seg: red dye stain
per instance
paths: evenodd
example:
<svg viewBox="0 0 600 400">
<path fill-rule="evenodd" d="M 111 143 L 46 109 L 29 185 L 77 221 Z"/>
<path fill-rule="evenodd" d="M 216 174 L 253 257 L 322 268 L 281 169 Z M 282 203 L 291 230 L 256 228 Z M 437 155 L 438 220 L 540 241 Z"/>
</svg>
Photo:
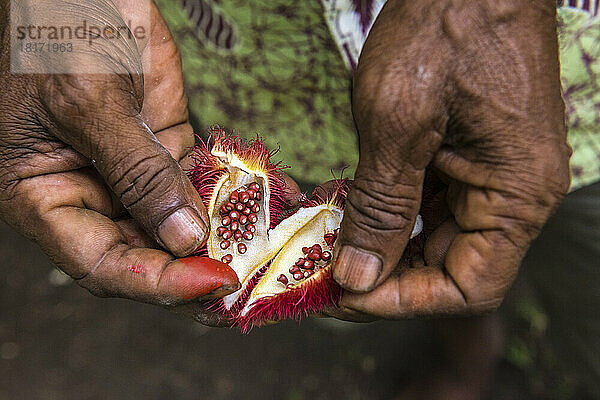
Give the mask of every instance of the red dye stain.
<svg viewBox="0 0 600 400">
<path fill-rule="evenodd" d="M 127 269 L 132 272 L 137 274 L 146 272 L 146 269 L 141 265 L 128 265 Z"/>
</svg>

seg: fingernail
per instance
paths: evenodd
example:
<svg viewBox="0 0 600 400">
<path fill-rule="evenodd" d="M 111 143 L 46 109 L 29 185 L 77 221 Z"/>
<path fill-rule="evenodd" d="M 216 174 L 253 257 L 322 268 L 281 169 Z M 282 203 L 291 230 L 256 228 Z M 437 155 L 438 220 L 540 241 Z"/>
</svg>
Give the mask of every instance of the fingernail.
<svg viewBox="0 0 600 400">
<path fill-rule="evenodd" d="M 207 228 L 205 224 L 194 210 L 186 206 L 174 212 L 161 223 L 157 232 L 159 237 L 162 242 L 175 256 L 180 257 L 188 255 L 199 247 L 202 243 L 205 237 Z"/>
<path fill-rule="evenodd" d="M 339 251 L 334 266 L 333 277 L 345 289 L 356 292 L 367 292 L 373 290 L 382 270 L 382 261 L 377 255 L 349 246 L 343 246 Z"/>
</svg>

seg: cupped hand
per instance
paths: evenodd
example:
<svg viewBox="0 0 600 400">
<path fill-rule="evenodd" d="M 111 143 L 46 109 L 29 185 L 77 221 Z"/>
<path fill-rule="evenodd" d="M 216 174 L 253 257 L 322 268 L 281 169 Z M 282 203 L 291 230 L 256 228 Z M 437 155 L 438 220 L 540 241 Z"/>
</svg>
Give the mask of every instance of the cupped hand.
<svg viewBox="0 0 600 400">
<path fill-rule="evenodd" d="M 184 94 L 180 58 L 175 44 L 162 17 L 152 2 L 130 0 L 36 2 L 31 8 L 19 10 L 40 25 L 78 27 L 84 17 L 88 26 L 122 26 L 142 23 L 149 18 L 145 36 L 135 37 L 123 34 L 119 39 L 72 40 L 73 52 L 51 57 L 13 52 L 11 61 L 9 36 L 8 1 L 0 4 L 3 42 L 0 71 L 0 216 L 24 235 L 35 240 L 61 269 L 94 294 L 101 296 L 115 296 L 168 306 L 185 303 L 193 299 L 226 295 L 240 287 L 235 273 L 223 263 L 198 257 L 186 257 L 205 241 L 208 220 L 201 199 L 178 164 L 186 155 L 194 141 L 187 113 L 187 99 Z M 11 62 L 38 73 L 11 72 Z"/>
<path fill-rule="evenodd" d="M 479 313 L 497 308 L 514 279 L 524 253 L 569 187 L 568 149 L 560 84 L 554 1 L 479 1 L 457 0 L 412 2 L 389 0 L 376 20 L 363 49 L 355 76 L 353 94 L 353 111 L 360 137 L 360 159 L 353 186 L 349 194 L 334 257 L 334 277 L 346 290 L 340 305 L 348 311 L 386 318 Z M 390 275 L 396 268 L 406 245 L 421 203 L 424 174 L 427 167 L 431 167 L 448 183 L 447 200 L 451 217 L 427 237 L 424 265 Z"/>
</svg>

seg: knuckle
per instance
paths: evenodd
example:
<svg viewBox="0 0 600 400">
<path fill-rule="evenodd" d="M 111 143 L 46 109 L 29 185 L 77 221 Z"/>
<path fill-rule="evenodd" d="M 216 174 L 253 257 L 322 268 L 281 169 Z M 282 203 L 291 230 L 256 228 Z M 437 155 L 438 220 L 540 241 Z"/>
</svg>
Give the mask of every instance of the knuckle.
<svg viewBox="0 0 600 400">
<path fill-rule="evenodd" d="M 395 185 L 395 189 L 390 190 L 390 185 L 379 182 L 356 180 L 346 202 L 346 207 L 351 211 L 352 223 L 358 226 L 361 230 L 370 231 L 380 231 L 403 232 L 411 228 L 412 221 L 419 207 L 419 199 L 409 194 L 416 192 L 413 186 Z M 401 193 L 404 195 L 395 195 Z"/>
<path fill-rule="evenodd" d="M 98 272 L 97 272 L 100 267 L 101 263 L 99 263 L 96 267 L 86 272 L 79 276 L 71 276 L 79 286 L 87 290 L 91 294 L 97 297 L 104 298 L 111 297 L 111 294 L 106 285 L 102 284 L 102 280 L 98 276 Z M 66 265 L 64 269 L 60 264 L 57 263 L 62 270 L 69 271 L 70 268 L 66 267 Z"/>
<path fill-rule="evenodd" d="M 175 163 L 169 163 L 170 159 L 163 154 L 155 152 L 141 156 L 136 154 L 145 153 L 142 149 L 136 149 L 136 152 L 129 152 L 129 157 L 126 157 L 116 164 L 109 173 L 107 179 L 112 185 L 124 206 L 128 209 L 151 206 L 149 203 L 156 199 L 161 199 L 164 195 L 173 191 L 177 185 L 177 177 L 173 175 L 173 167 L 176 167 Z"/>
</svg>

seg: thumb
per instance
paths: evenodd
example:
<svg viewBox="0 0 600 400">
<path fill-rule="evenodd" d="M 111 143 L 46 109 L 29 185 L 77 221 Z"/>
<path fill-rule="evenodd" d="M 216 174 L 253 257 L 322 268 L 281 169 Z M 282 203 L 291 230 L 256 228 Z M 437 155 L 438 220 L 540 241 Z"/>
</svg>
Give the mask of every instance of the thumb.
<svg viewBox="0 0 600 400">
<path fill-rule="evenodd" d="M 373 68 L 361 70 L 360 64 L 354 80 L 353 111 L 359 135 L 360 158 L 354 181 L 345 204 L 344 216 L 334 251 L 333 277 L 343 288 L 355 292 L 369 292 L 386 279 L 398 263 L 415 225 L 421 201 L 421 194 L 425 170 L 441 143 L 440 124 L 437 114 L 441 108 L 435 96 L 435 87 L 415 93 L 409 82 L 393 76 L 388 77 Z M 411 104 L 399 104 L 397 99 L 405 98 L 402 93 L 414 94 Z"/>
<path fill-rule="evenodd" d="M 205 208 L 200 197 L 178 164 L 158 141 L 136 110 L 141 102 L 135 95 L 136 82 L 129 82 L 123 77 L 103 75 L 86 76 L 80 75 L 55 75 L 45 87 L 48 107 L 57 126 L 51 131 L 62 140 L 90 159 L 105 181 L 128 211 L 151 236 L 178 257 L 190 254 L 203 243 L 208 225 Z"/>
<path fill-rule="evenodd" d="M 351 190 L 346 201 L 344 216 L 334 252 L 333 277 L 345 289 L 355 292 L 367 292 L 372 290 L 386 279 L 398 264 L 407 243 L 413 234 L 421 230 L 421 221 L 418 213 L 420 208 L 424 169 L 405 163 L 399 165 L 398 161 L 386 160 L 384 156 L 376 161 L 372 157 L 381 151 L 370 152 L 367 156 L 361 146 L 361 158 Z"/>
</svg>

